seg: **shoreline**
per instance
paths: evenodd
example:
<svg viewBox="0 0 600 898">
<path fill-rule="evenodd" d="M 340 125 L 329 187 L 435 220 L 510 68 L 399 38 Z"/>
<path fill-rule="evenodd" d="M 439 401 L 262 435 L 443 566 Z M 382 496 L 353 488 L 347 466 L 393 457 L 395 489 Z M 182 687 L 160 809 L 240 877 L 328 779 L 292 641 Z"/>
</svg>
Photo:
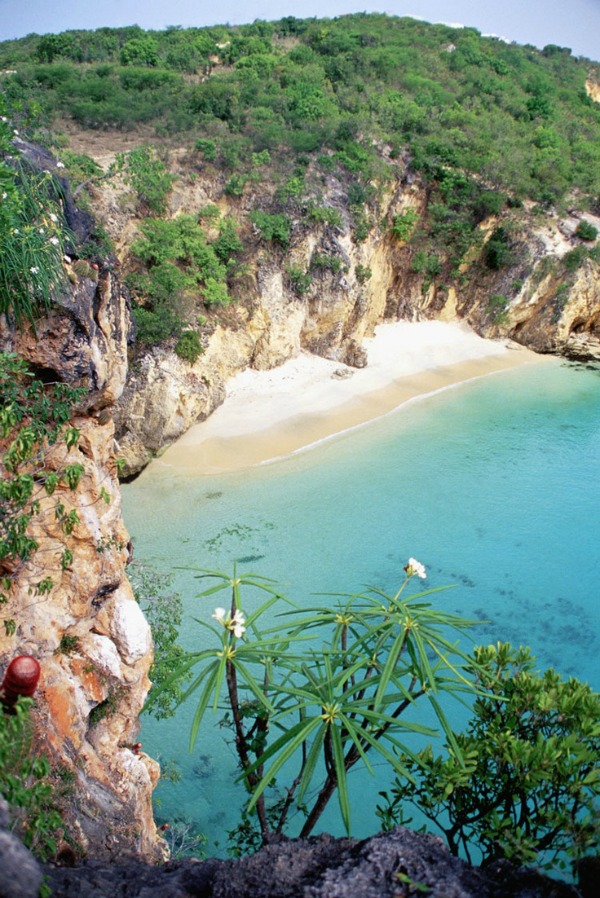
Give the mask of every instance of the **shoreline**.
<svg viewBox="0 0 600 898">
<path fill-rule="evenodd" d="M 152 464 L 198 476 L 208 476 L 236 471 L 276 461 L 346 433 L 390 414 L 408 403 L 488 375 L 541 360 L 542 356 L 508 341 L 498 342 L 480 337 L 463 324 L 427 321 L 418 323 L 400 322 L 378 325 L 374 337 L 363 340 L 370 362 L 364 369 L 353 369 L 334 361 L 303 353 L 277 368 L 264 371 L 248 369 L 234 376 L 228 384 L 226 400 L 207 420 L 195 425 L 159 457 Z"/>
</svg>

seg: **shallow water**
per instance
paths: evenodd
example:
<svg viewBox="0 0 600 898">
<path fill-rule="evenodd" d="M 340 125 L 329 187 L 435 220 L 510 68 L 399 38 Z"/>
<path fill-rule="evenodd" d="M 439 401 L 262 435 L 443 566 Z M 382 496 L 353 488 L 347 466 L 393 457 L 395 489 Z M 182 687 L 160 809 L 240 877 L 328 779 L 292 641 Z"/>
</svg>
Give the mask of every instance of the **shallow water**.
<svg viewBox="0 0 600 898">
<path fill-rule="evenodd" d="M 409 404 L 384 419 L 273 464 L 218 477 L 185 477 L 157 462 L 124 491 L 125 520 L 135 540 L 137 557 L 151 560 L 161 571 L 183 566 L 230 570 L 235 559 L 239 569 L 255 571 L 285 584 L 285 593 L 299 602 L 318 592 L 351 592 L 373 583 L 391 592 L 400 584 L 407 558 L 413 555 L 427 566 L 429 586 L 455 585 L 436 599 L 445 609 L 488 622 L 476 629 L 476 642 L 508 641 L 531 646 L 541 666 L 549 666 L 599 687 L 600 459 L 600 372 L 552 361 L 499 373 Z M 145 751 L 179 763 L 183 776 L 179 784 L 158 786 L 159 816 L 168 819 L 182 812 L 208 834 L 211 850 L 235 820 L 241 795 L 232 782 L 236 763 L 217 726 L 202 735 L 192 756 L 187 749 L 192 704 L 186 705 L 173 720 L 158 722 L 145 717 L 142 735 Z M 177 570 L 176 587 L 184 598 L 188 616 L 181 640 L 189 649 L 201 646 L 202 630 L 190 618 L 210 615 L 219 601 L 194 599 L 202 587 L 190 572 Z M 357 778 L 355 833 L 363 836 L 377 827 L 372 810 L 381 784 L 367 775 Z M 338 828 L 335 807 L 324 821 L 323 829 Z"/>
</svg>

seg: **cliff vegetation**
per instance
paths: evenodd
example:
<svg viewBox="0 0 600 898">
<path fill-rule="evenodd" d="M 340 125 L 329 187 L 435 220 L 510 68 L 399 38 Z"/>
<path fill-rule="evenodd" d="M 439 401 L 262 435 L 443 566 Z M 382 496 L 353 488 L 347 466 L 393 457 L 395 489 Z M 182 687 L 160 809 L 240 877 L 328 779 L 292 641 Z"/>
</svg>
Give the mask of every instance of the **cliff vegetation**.
<svg viewBox="0 0 600 898">
<path fill-rule="evenodd" d="M 272 368 L 303 349 L 355 366 L 368 363 L 360 342 L 384 318 L 463 318 L 483 335 L 509 337 L 542 352 L 557 352 L 583 359 L 599 357 L 598 317 L 599 65 L 552 44 L 541 50 L 483 37 L 476 31 L 375 14 L 356 14 L 329 20 L 285 19 L 242 26 L 146 32 L 136 27 L 29 37 L 0 44 L 1 82 L 12 126 L 52 149 L 73 184 L 78 201 L 93 211 L 99 223 L 78 250 L 75 275 L 113 251 L 132 297 L 136 331 L 128 382 L 117 413 L 117 433 L 128 474 L 223 401 L 226 378 L 243 367 Z"/>
<path fill-rule="evenodd" d="M 133 476 L 157 452 L 224 401 L 226 379 L 244 367 L 273 368 L 304 349 L 358 368 L 369 363 L 362 342 L 382 320 L 462 318 L 480 333 L 584 360 L 600 360 L 599 228 L 600 224 L 600 66 L 555 45 L 539 50 L 482 37 L 478 32 L 374 14 L 357 14 L 330 20 L 283 19 L 244 26 L 146 32 L 136 27 L 29 37 L 0 44 L 0 305 L 1 595 L 0 660 L 27 653 L 41 661 L 40 698 L 31 715 L 31 741 L 43 742 L 56 765 L 53 783 L 68 782 L 56 835 L 72 852 L 111 857 L 134 852 L 156 861 L 164 851 L 152 817 L 150 798 L 159 770 L 136 742 L 138 719 L 149 689 L 152 637 L 125 572 L 132 552 L 120 512 L 119 476 Z M 345 773 L 372 749 L 412 776 L 383 799 L 380 814 L 386 826 L 398 821 L 401 801 L 422 802 L 436 818 L 440 806 L 451 816 L 446 836 L 453 852 L 476 838 L 495 862 L 499 831 L 480 833 L 479 805 L 456 806 L 474 780 L 496 806 L 497 767 L 481 768 L 470 751 L 484 743 L 508 696 L 478 706 L 487 727 L 456 736 L 439 716 L 448 740 L 445 756 L 400 757 L 380 744 L 397 732 L 399 709 L 436 685 L 426 647 L 413 635 L 391 646 L 399 658 L 406 642 L 408 688 L 389 662 L 364 669 L 363 648 L 381 638 L 365 615 L 367 635 L 355 637 L 351 620 L 333 620 L 336 672 L 333 677 L 331 644 L 304 688 L 315 706 L 309 717 L 288 669 L 273 706 L 272 684 L 244 681 L 255 702 L 241 714 L 235 691 L 231 704 L 239 744 L 252 747 L 240 763 L 262 815 L 260 838 L 274 830 L 261 797 L 280 768 L 318 732 L 318 747 L 309 751 L 295 787 L 303 798 L 324 749 L 324 805 L 337 790 L 343 819 L 350 820 Z M 597 746 L 598 730 L 587 693 L 572 694 L 557 679 L 532 680 L 528 658 L 501 649 L 504 665 L 527 689 L 507 705 L 507 727 L 523 721 L 522 702 L 538 701 L 535 773 L 562 756 L 545 731 L 548 710 L 584 723 L 585 739 Z M 236 598 L 216 622 L 223 656 L 200 676 L 199 720 L 221 689 L 244 677 L 241 608 Z M 598 837 L 584 813 L 599 780 L 587 744 L 577 745 L 589 787 L 584 798 L 576 791 L 578 767 L 562 771 L 579 803 L 570 822 L 578 859 Z M 264 752 L 266 720 L 290 710 L 301 718 Z M 551 845 L 524 827 L 515 856 L 526 862 Z M 523 765 L 530 731 L 509 744 L 515 766 Z M 366 690 L 374 688 L 378 719 L 364 717 Z M 502 797 L 514 816 L 528 806 L 525 792 L 512 805 L 508 788 Z M 548 826 L 565 832 L 565 819 L 550 815 Z M 169 704 L 164 692 L 152 697 L 162 713 Z M 275 637 L 261 649 L 283 655 Z M 156 617 L 170 635 L 168 614 Z M 515 847 L 503 830 L 505 854 Z M 539 802 L 557 798 L 549 786 Z M 336 687 L 350 707 L 337 706 Z"/>
</svg>

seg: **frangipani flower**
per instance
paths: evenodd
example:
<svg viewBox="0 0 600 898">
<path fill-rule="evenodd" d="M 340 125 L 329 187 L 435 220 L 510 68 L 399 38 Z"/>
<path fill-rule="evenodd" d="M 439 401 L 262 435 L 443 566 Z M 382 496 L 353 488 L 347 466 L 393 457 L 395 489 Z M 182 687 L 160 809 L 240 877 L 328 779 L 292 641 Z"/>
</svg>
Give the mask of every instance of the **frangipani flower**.
<svg viewBox="0 0 600 898">
<path fill-rule="evenodd" d="M 218 607 L 211 617 L 234 634 L 235 638 L 241 638 L 246 631 L 245 622 L 245 617 L 243 612 L 236 609 L 233 616 L 224 608 Z"/>
<path fill-rule="evenodd" d="M 410 557 L 407 564 L 404 568 L 405 573 L 406 572 L 408 577 L 415 575 L 422 579 L 426 579 L 427 575 L 424 565 L 415 559 Z"/>
</svg>

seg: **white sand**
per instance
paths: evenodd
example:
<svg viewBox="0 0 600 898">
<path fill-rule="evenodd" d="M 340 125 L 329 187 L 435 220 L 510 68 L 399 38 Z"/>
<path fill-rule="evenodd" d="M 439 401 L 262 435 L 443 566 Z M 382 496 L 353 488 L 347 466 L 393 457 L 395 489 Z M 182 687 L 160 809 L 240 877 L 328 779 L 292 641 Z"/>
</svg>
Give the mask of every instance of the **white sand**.
<svg viewBox="0 0 600 898">
<path fill-rule="evenodd" d="M 514 344 L 483 339 L 463 324 L 428 321 L 419 323 L 399 322 L 377 326 L 374 337 L 363 341 L 368 354 L 368 367 L 355 369 L 304 352 L 278 368 L 266 371 L 245 370 L 229 380 L 226 401 L 205 422 L 196 425 L 162 455 L 159 463 L 201 474 L 209 474 L 243 468 L 280 457 L 390 412 L 410 399 L 435 392 L 448 386 L 538 359 L 536 355 Z"/>
</svg>

